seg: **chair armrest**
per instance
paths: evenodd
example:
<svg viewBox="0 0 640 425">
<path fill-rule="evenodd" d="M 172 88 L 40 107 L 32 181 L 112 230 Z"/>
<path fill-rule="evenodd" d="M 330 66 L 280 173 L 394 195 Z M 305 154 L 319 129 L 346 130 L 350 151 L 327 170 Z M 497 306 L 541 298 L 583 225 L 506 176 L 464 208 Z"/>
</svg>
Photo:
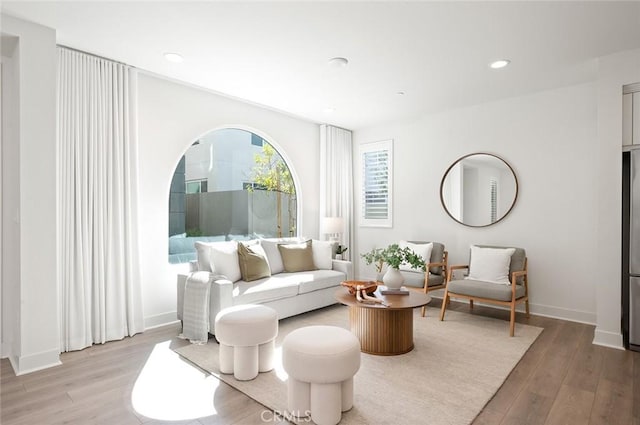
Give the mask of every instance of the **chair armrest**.
<svg viewBox="0 0 640 425">
<path fill-rule="evenodd" d="M 518 284 L 516 280 L 520 277 L 526 276 L 527 274 L 527 270 L 521 270 L 523 271 L 518 271 L 512 272 L 511 282 L 512 286 L 514 284 Z"/>
<path fill-rule="evenodd" d="M 445 267 L 447 266 L 446 262 L 442 261 L 444 262 L 435 262 L 427 263 L 425 266 L 426 270 L 424 271 L 430 271 L 428 270 L 432 267 Z"/>
<path fill-rule="evenodd" d="M 451 281 L 451 279 L 454 270 L 464 269 L 468 269 L 469 267 L 469 265 L 455 265 L 451 266 L 448 266 L 447 282 Z"/>
<path fill-rule="evenodd" d="M 338 260 L 332 259 L 332 269 L 341 272 L 345 274 L 346 278 L 345 280 L 353 280 L 353 265 L 351 261 L 342 260 Z"/>
</svg>

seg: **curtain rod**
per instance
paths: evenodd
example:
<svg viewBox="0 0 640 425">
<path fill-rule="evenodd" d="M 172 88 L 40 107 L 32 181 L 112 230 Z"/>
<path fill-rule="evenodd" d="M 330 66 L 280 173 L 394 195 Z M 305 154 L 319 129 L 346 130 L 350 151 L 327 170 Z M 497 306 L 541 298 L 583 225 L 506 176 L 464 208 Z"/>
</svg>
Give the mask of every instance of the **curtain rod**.
<svg viewBox="0 0 640 425">
<path fill-rule="evenodd" d="M 78 49 L 63 45 L 57 43 L 57 47 L 73 51 L 91 56 L 101 59 L 110 61 L 119 64 L 133 68 L 137 68 L 134 66 L 130 65 L 123 62 L 119 61 L 99 55 Z"/>
</svg>

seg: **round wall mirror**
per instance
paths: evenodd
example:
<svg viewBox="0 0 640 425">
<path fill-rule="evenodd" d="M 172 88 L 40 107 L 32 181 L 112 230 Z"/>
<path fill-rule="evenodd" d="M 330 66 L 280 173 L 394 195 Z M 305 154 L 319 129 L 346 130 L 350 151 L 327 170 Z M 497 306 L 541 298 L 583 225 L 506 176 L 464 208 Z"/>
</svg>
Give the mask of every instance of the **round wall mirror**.
<svg viewBox="0 0 640 425">
<path fill-rule="evenodd" d="M 474 227 L 482 227 L 491 225 L 503 219 L 511 210 L 515 204 L 518 193 L 518 185 L 516 175 L 508 163 L 496 155 L 485 153 L 474 153 L 462 157 L 452 164 L 447 170 L 442 180 L 440 191 L 441 201 L 446 212 L 456 221 L 464 225 Z"/>
</svg>

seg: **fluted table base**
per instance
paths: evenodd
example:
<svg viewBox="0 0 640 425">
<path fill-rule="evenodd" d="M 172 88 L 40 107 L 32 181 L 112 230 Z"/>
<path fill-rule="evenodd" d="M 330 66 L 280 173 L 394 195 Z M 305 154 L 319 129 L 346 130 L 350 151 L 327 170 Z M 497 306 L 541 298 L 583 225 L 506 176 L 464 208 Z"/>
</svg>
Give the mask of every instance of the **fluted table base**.
<svg viewBox="0 0 640 425">
<path fill-rule="evenodd" d="M 395 310 L 376 308 L 364 308 L 357 306 L 350 306 L 349 313 L 351 331 L 357 336 L 361 344 L 361 352 L 377 355 L 397 355 L 406 353 L 414 349 L 413 338 L 413 308 Z"/>
</svg>

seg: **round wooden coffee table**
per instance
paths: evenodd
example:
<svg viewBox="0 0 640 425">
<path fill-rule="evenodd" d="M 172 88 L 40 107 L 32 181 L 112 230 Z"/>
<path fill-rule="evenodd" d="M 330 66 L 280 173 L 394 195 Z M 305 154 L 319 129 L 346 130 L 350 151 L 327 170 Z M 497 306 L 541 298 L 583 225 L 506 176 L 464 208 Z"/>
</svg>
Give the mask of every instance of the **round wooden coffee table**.
<svg viewBox="0 0 640 425">
<path fill-rule="evenodd" d="M 387 307 L 377 304 L 366 304 L 358 302 L 354 295 L 349 294 L 347 288 L 341 287 L 336 291 L 335 296 L 337 301 L 349 307 L 350 330 L 359 338 L 362 352 L 377 355 L 397 355 L 406 353 L 414 349 L 413 336 L 413 309 L 424 306 L 431 301 L 431 297 L 424 293 L 410 290 L 408 295 L 381 295 L 378 288 L 374 294 L 391 306 Z"/>
</svg>

